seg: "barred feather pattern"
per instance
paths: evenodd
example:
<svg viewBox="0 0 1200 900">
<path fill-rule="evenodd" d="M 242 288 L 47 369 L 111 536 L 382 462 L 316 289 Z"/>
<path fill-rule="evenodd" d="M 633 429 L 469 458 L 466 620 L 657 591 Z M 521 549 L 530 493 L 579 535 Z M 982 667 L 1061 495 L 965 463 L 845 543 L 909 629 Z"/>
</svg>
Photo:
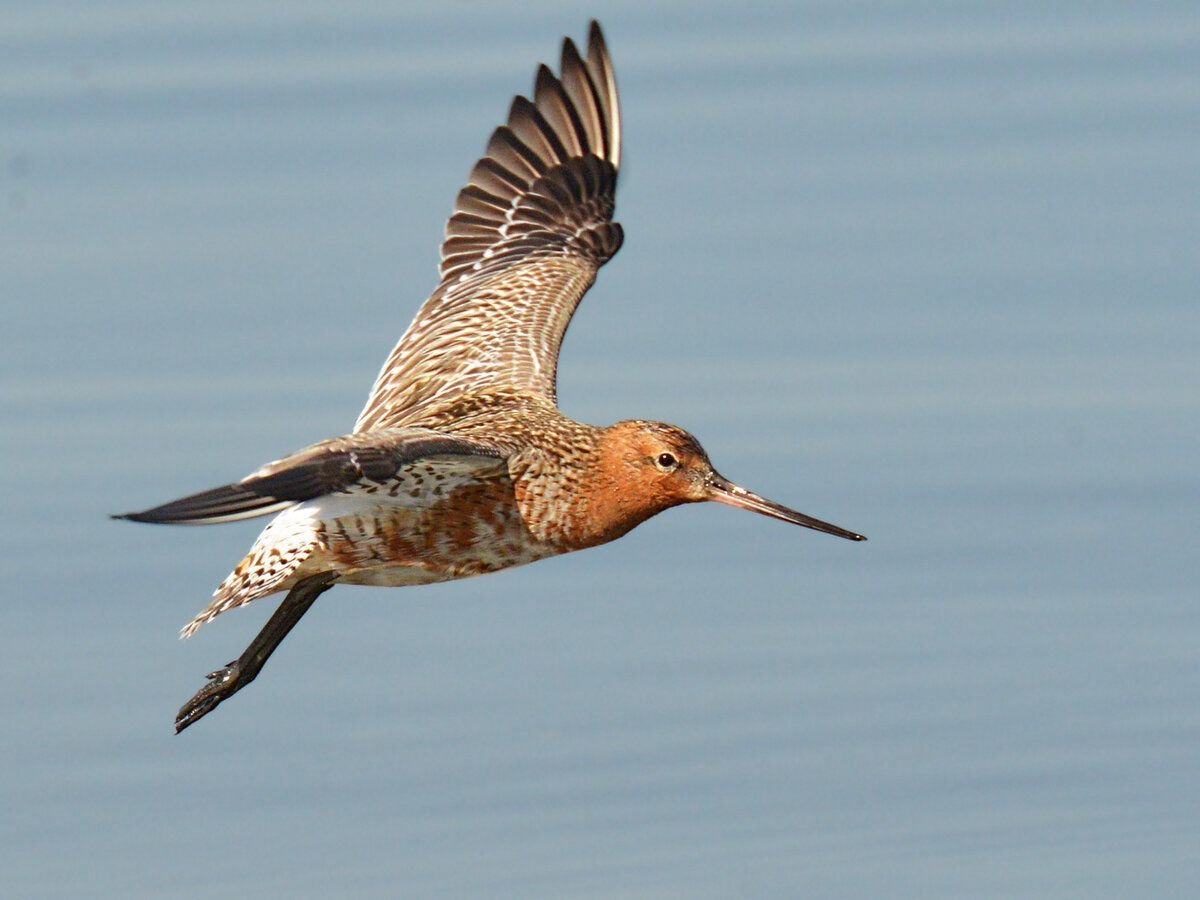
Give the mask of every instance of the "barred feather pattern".
<svg viewBox="0 0 1200 900">
<path fill-rule="evenodd" d="M 624 232 L 613 220 L 621 139 L 618 97 L 611 61 L 598 27 L 593 23 L 585 58 L 570 40 L 564 41 L 560 77 L 543 65 L 537 72 L 533 100 L 519 96 L 513 101 L 507 123 L 496 130 L 458 197 L 442 244 L 441 282 L 385 362 L 354 431 L 428 424 L 421 411 L 449 396 L 511 388 L 554 400 L 558 350 L 574 311 L 602 265 L 620 249 Z"/>
</svg>

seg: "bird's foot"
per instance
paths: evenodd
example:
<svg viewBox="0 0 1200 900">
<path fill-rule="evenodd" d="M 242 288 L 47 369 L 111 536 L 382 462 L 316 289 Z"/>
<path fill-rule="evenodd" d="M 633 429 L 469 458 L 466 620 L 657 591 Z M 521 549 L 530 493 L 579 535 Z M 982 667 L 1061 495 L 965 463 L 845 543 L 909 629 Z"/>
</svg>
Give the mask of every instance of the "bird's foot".
<svg viewBox="0 0 1200 900">
<path fill-rule="evenodd" d="M 206 677 L 209 682 L 181 707 L 175 719 L 175 730 L 177 734 L 216 708 L 221 702 L 234 694 L 243 686 L 239 663 L 235 660 L 220 669 L 210 672 Z"/>
</svg>

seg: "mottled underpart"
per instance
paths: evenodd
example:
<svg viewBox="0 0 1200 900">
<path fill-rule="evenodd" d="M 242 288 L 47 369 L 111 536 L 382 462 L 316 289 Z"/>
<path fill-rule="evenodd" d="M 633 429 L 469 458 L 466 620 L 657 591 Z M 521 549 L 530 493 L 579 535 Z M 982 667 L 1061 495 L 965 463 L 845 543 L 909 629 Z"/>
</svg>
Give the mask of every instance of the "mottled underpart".
<svg viewBox="0 0 1200 900">
<path fill-rule="evenodd" d="M 557 551 L 535 538 L 524 524 L 504 460 L 475 457 L 426 458 L 402 468 L 385 483 L 363 482 L 338 493 L 304 502 L 279 514 L 262 532 L 249 553 L 217 589 L 209 606 L 182 630 L 185 637 L 222 612 L 291 587 L 301 579 L 317 572 L 332 571 L 345 583 L 399 586 L 449 580 L 530 562 Z"/>
</svg>

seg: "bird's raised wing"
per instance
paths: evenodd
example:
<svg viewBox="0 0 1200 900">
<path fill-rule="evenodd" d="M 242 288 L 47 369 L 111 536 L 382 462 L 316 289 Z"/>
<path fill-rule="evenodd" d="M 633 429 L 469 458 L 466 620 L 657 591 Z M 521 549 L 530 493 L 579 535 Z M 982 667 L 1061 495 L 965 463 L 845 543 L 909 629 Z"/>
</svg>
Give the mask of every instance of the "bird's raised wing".
<svg viewBox="0 0 1200 900">
<path fill-rule="evenodd" d="M 260 468 L 242 480 L 176 500 L 148 510 L 114 517 L 158 524 L 210 524 L 254 517 L 277 511 L 302 501 L 336 493 L 362 489 L 369 490 L 391 483 L 401 471 L 419 461 L 455 459 L 464 467 L 489 468 L 502 467 L 505 451 L 486 442 L 415 428 L 346 435 L 322 441 Z"/>
<path fill-rule="evenodd" d="M 507 124 L 497 129 L 457 199 L 441 249 L 441 281 L 385 363 L 354 429 L 363 431 L 407 425 L 441 423 L 422 418 L 423 411 L 443 401 L 470 394 L 509 390 L 554 399 L 557 358 L 561 342 L 574 310 L 602 264 L 617 252 L 622 242 L 622 228 L 612 220 L 621 142 L 617 88 L 611 63 L 598 23 L 591 23 L 586 59 L 570 39 L 564 39 L 559 77 L 543 64 L 537 71 L 532 101 L 520 95 L 513 100 Z"/>
</svg>

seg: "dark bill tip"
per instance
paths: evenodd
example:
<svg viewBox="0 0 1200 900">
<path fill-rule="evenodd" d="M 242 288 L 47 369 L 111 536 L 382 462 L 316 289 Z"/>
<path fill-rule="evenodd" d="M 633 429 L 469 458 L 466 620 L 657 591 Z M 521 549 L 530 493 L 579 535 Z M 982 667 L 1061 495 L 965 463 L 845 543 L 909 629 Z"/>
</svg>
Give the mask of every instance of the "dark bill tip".
<svg viewBox="0 0 1200 900">
<path fill-rule="evenodd" d="M 865 536 L 825 521 L 810 516 L 757 495 L 715 474 L 709 484 L 708 499 L 738 508 L 752 511 L 798 525 L 853 541 L 867 541 Z"/>
</svg>

